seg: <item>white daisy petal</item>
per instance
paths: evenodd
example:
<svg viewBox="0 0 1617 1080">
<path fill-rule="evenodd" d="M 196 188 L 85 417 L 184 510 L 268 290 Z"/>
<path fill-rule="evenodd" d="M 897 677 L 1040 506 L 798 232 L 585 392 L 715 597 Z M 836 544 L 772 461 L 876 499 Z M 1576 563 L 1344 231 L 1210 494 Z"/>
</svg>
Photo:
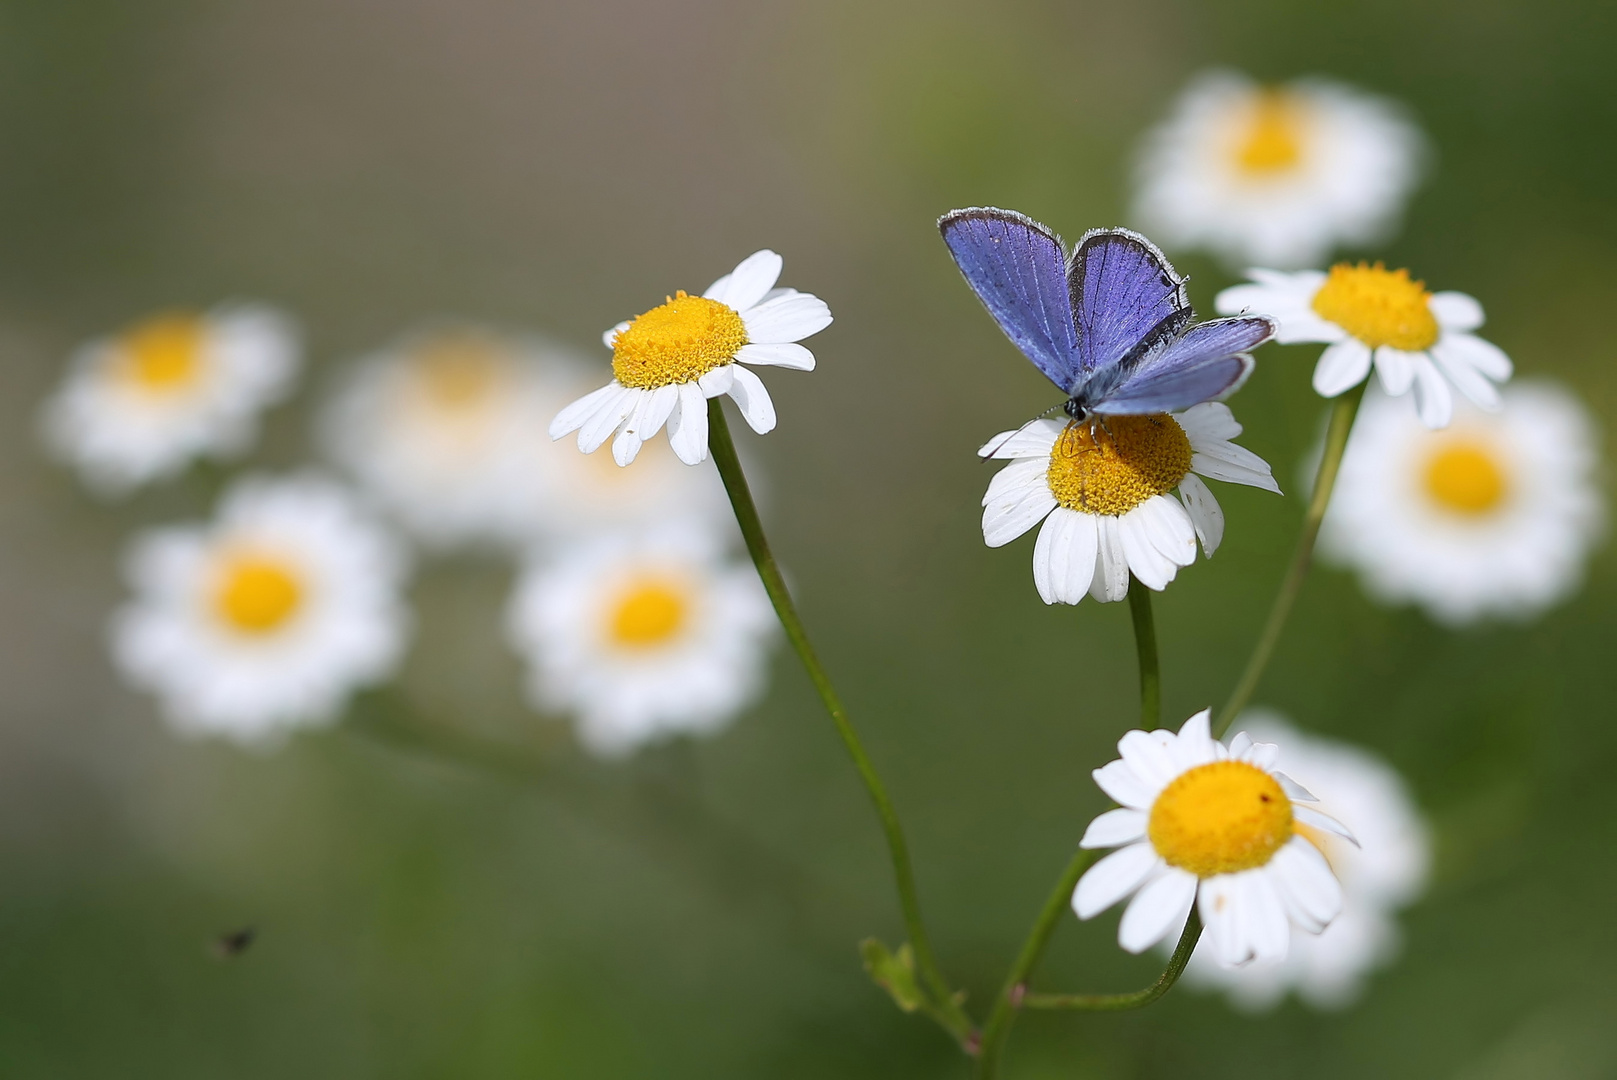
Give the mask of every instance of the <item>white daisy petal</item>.
<svg viewBox="0 0 1617 1080">
<path fill-rule="evenodd" d="M 1447 427 L 1452 418 L 1453 410 L 1452 392 L 1432 361 L 1423 355 L 1415 363 L 1414 397 L 1418 416 L 1428 429 L 1437 430 Z"/>
<path fill-rule="evenodd" d="M 1237 760 L 1244 760 L 1247 753 L 1254 744 L 1250 735 L 1246 731 L 1241 731 L 1232 736 L 1228 744 L 1228 748 L 1231 758 Z"/>
<path fill-rule="evenodd" d="M 1072 520 L 1064 539 L 1066 549 L 1064 574 L 1056 582 L 1056 594 L 1063 603 L 1078 604 L 1089 590 L 1095 572 L 1098 531 L 1097 521 L 1093 516 L 1080 514 L 1057 507 L 1051 516 L 1066 515 Z"/>
<path fill-rule="evenodd" d="M 1098 861 L 1083 875 L 1075 889 L 1072 904 L 1076 914 L 1082 919 L 1088 919 L 1112 906 L 1140 886 L 1161 863 L 1148 843 L 1138 843 L 1120 849 Z"/>
<path fill-rule="evenodd" d="M 813 335 L 830 325 L 832 317 L 826 304 L 818 298 L 809 294 L 800 293 L 767 301 L 741 313 L 749 342 L 763 345 L 793 343 Z"/>
<path fill-rule="evenodd" d="M 1389 395 L 1398 396 L 1407 392 L 1413 384 L 1415 363 L 1421 355 L 1381 345 L 1374 352 L 1374 364 L 1382 386 Z"/>
<path fill-rule="evenodd" d="M 688 465 L 696 465 L 705 460 L 708 450 L 708 425 L 706 400 L 699 386 L 693 382 L 678 385 L 679 400 L 668 421 L 670 444 L 681 461 Z"/>
<path fill-rule="evenodd" d="M 1176 575 L 1177 567 L 1174 561 L 1162 554 L 1149 534 L 1147 522 L 1148 512 L 1143 505 L 1117 519 L 1117 527 L 1129 569 L 1139 582 L 1149 588 L 1160 592 Z"/>
<path fill-rule="evenodd" d="M 603 342 L 608 349 L 614 348 L 616 339 L 619 334 L 630 326 L 630 320 L 625 320 L 618 323 L 603 333 L 602 338 Z"/>
<path fill-rule="evenodd" d="M 1046 467 L 1051 450 L 1065 426 L 1057 422 L 1046 420 L 1036 420 L 1014 431 L 1002 432 L 983 445 L 977 452 L 979 457 L 998 459 L 1036 457 L 1046 459 Z"/>
<path fill-rule="evenodd" d="M 1290 799 L 1303 802 L 1317 802 L 1318 800 L 1313 794 L 1285 773 L 1272 770 L 1272 774 Z"/>
<path fill-rule="evenodd" d="M 1093 770 L 1091 774 L 1097 785 L 1105 794 L 1125 808 L 1145 810 L 1150 807 L 1160 789 L 1144 780 L 1124 761 L 1116 760 L 1099 769 Z"/>
<path fill-rule="evenodd" d="M 773 403 L 762 381 L 754 373 L 739 365 L 731 364 L 734 374 L 734 382 L 729 392 L 730 396 L 737 404 L 750 427 L 758 434 L 766 434 L 775 427 L 777 418 Z"/>
<path fill-rule="evenodd" d="M 1182 413 L 1174 414 L 1174 418 L 1185 432 L 1194 449 L 1200 442 L 1220 441 L 1225 443 L 1242 435 L 1243 428 L 1235 419 L 1230 407 L 1222 402 L 1210 401 L 1196 405 Z"/>
<path fill-rule="evenodd" d="M 1510 379 L 1513 373 L 1513 363 L 1503 350 L 1484 339 L 1465 333 L 1453 333 L 1442 336 L 1439 344 L 1442 351 L 1448 354 L 1451 363 L 1458 364 L 1463 363 L 1473 368 L 1494 382 L 1504 382 Z M 1433 352 L 1438 351 L 1438 346 L 1434 346 Z"/>
<path fill-rule="evenodd" d="M 1342 837 L 1357 847 L 1358 841 L 1345 825 L 1324 813 L 1307 806 L 1294 806 L 1293 815 L 1298 822 Z"/>
<path fill-rule="evenodd" d="M 1035 587 L 1042 601 L 1047 604 L 1053 604 L 1057 602 L 1055 569 L 1052 560 L 1057 550 L 1057 540 L 1065 535 L 1071 524 L 1066 518 L 1052 513 L 1046 516 L 1036 539 L 1032 562 Z M 1062 545 L 1061 551 L 1064 556 L 1066 548 Z M 985 538 L 988 529 L 985 524 Z"/>
<path fill-rule="evenodd" d="M 1198 882 L 1196 876 L 1181 870 L 1171 869 L 1140 889 L 1126 909 L 1119 926 L 1119 944 L 1128 952 L 1139 953 L 1181 931 L 1196 896 Z"/>
<path fill-rule="evenodd" d="M 1312 381 L 1315 391 L 1322 396 L 1329 398 L 1336 397 L 1362 382 L 1369 375 L 1372 359 L 1371 349 L 1355 339 L 1348 339 L 1329 346 L 1323 351 L 1316 365 Z"/>
<path fill-rule="evenodd" d="M 731 363 L 719 366 L 705 373 L 697 379 L 697 385 L 701 388 L 704 398 L 715 398 L 729 393 L 733 387 L 737 371 L 737 365 Z"/>
<path fill-rule="evenodd" d="M 1502 399 L 1498 388 L 1464 358 L 1463 353 L 1457 353 L 1450 342 L 1440 341 L 1431 350 L 1431 357 L 1441 372 L 1472 402 L 1482 408 L 1491 411 L 1498 411 L 1502 405 Z"/>
<path fill-rule="evenodd" d="M 1178 489 L 1201 543 L 1205 556 L 1211 557 L 1221 543 L 1225 525 L 1225 520 L 1222 510 L 1213 494 L 1199 477 L 1192 473 L 1182 479 Z"/>
<path fill-rule="evenodd" d="M 1109 848 L 1129 844 L 1144 839 L 1147 817 L 1143 812 L 1125 807 L 1112 810 L 1102 814 L 1091 822 L 1078 846 L 1084 849 Z"/>
<path fill-rule="evenodd" d="M 1283 895 L 1317 931 L 1330 923 L 1341 911 L 1343 900 L 1342 888 L 1327 861 L 1317 848 L 1302 837 L 1293 837 L 1276 854 L 1272 862 L 1275 880 Z"/>
<path fill-rule="evenodd" d="M 1170 733 L 1133 730 L 1124 735 L 1117 745 L 1122 758 L 1137 775 L 1158 789 L 1168 784 L 1181 771 L 1169 749 L 1174 736 Z"/>
<path fill-rule="evenodd" d="M 804 371 L 813 371 L 816 365 L 815 357 L 809 349 L 801 345 L 792 343 L 759 344 L 751 343 L 743 346 L 736 352 L 735 360 L 740 363 L 762 366 L 772 366 Z"/>
<path fill-rule="evenodd" d="M 630 415 L 639 401 L 646 395 L 646 391 L 625 388 L 614 385 L 616 394 L 603 396 L 597 408 L 579 429 L 578 444 L 580 450 L 585 453 L 592 453 L 603 444 Z"/>
<path fill-rule="evenodd" d="M 1090 591 L 1095 600 L 1103 602 L 1116 602 L 1126 598 L 1129 580 L 1129 566 L 1117 518 L 1103 516 L 1095 518 L 1098 533 L 1097 552 L 1097 564 Z"/>
<path fill-rule="evenodd" d="M 549 437 L 555 441 L 577 430 L 602 408 L 603 404 L 623 393 L 624 389 L 614 381 L 573 402 L 561 410 L 551 422 L 548 429 Z"/>
<path fill-rule="evenodd" d="M 782 257 L 770 250 L 764 248 L 742 261 L 733 271 L 714 282 L 702 295 L 743 313 L 760 302 L 775 285 L 783 266 Z"/>
<path fill-rule="evenodd" d="M 1290 940 L 1290 926 L 1283 901 L 1273 879 L 1273 872 L 1267 867 L 1240 874 L 1243 891 L 1244 923 L 1249 946 L 1254 960 L 1264 962 L 1279 962 L 1287 956 Z"/>
<path fill-rule="evenodd" d="M 1430 311 L 1444 331 L 1465 333 L 1481 327 L 1485 321 L 1481 304 L 1468 294 L 1452 291 L 1444 291 L 1432 294 L 1427 301 Z"/>
<path fill-rule="evenodd" d="M 990 547 L 1000 547 L 1019 537 L 1048 516 L 1056 507 L 1055 501 L 1041 484 L 1026 486 L 1013 497 L 1008 497 L 989 504 L 984 511 L 982 525 L 985 544 Z"/>
<path fill-rule="evenodd" d="M 1222 967 L 1235 967 L 1249 958 L 1242 930 L 1240 904 L 1234 875 L 1219 875 L 1201 880 L 1198 892 L 1198 908 L 1212 954 Z"/>
</svg>

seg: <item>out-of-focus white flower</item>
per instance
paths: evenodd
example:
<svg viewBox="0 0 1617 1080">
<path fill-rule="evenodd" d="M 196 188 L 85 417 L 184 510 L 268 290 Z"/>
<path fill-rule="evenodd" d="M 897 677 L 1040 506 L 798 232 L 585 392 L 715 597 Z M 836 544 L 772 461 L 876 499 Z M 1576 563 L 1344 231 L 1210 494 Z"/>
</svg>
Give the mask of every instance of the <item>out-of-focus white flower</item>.
<svg viewBox="0 0 1617 1080">
<path fill-rule="evenodd" d="M 75 352 L 66 380 L 46 405 L 42 419 L 47 443 L 57 456 L 77 468 L 94 491 L 119 495 L 150 481 L 172 476 L 199 455 L 224 458 L 244 452 L 255 435 L 259 412 L 289 395 L 300 360 L 300 341 L 295 325 L 284 315 L 260 305 L 225 305 L 207 313 L 178 312 L 155 316 L 113 337 L 94 340 Z"/>
<path fill-rule="evenodd" d="M 700 463 L 708 456 L 706 399 L 729 394 L 752 429 L 763 435 L 774 428 L 777 414 L 763 382 L 744 365 L 765 365 L 812 371 L 816 360 L 807 348 L 796 343 L 824 329 L 833 320 L 825 303 L 813 295 L 775 286 L 784 262 L 774 251 L 755 252 L 696 298 L 680 290 L 664 304 L 607 330 L 603 342 L 613 350 L 613 382 L 563 408 L 548 428 L 553 439 L 578 431 L 578 449 L 591 454 L 616 432 L 612 454 L 620 466 L 632 462 L 643 444 L 667 424 L 674 453 L 689 466 Z"/>
<path fill-rule="evenodd" d="M 1272 1007 L 1291 989 L 1316 1008 L 1344 1008 L 1359 996 L 1368 973 L 1395 957 L 1400 939 L 1394 913 L 1417 898 L 1424 886 L 1431 856 L 1428 831 L 1400 775 L 1378 757 L 1348 744 L 1299 733 L 1276 714 L 1254 709 L 1240 717 L 1242 725 L 1254 736 L 1280 746 L 1276 767 L 1308 778 L 1309 790 L 1319 798 L 1319 808 L 1350 825 L 1360 845 L 1356 846 L 1335 835 L 1304 825 L 1298 831 L 1324 854 L 1343 889 L 1342 913 L 1319 935 L 1294 934 L 1290 951 L 1284 961 L 1253 964 L 1235 971 L 1214 963 L 1206 941 L 1197 948 L 1184 975 L 1190 985 L 1226 990 L 1237 1006 L 1254 1009 Z"/>
<path fill-rule="evenodd" d="M 513 596 L 507 622 L 512 643 L 529 663 L 529 694 L 538 710 L 573 712 L 582 744 L 602 756 L 621 756 L 654 739 L 676 733 L 705 734 L 718 730 L 763 691 L 775 623 L 768 600 L 751 567 L 727 560 L 713 531 L 680 521 L 642 531 L 581 540 L 554 557 L 536 556 L 527 566 Z"/>
<path fill-rule="evenodd" d="M 1221 542 L 1225 524 L 1222 510 L 1201 476 L 1279 491 L 1265 461 L 1231 441 L 1243 431 L 1226 405 L 1207 401 L 1181 413 L 1149 416 L 1110 416 L 1069 423 L 1040 419 L 1017 431 L 998 434 L 979 453 L 1015 461 L 994 477 L 984 498 L 983 533 L 989 547 L 1003 546 L 1043 521 L 1033 555 L 1035 585 L 1045 603 L 1078 604 L 1087 593 L 1099 601 L 1119 601 L 1126 595 L 1131 574 L 1148 587 L 1160 591 L 1195 557 L 1197 538 L 1209 558 Z"/>
<path fill-rule="evenodd" d="M 1089 868 L 1078 883 L 1071 902 L 1079 918 L 1088 919 L 1133 894 L 1119 926 L 1119 944 L 1137 954 L 1180 932 L 1195 902 L 1206 930 L 1203 945 L 1219 965 L 1237 967 L 1256 960 L 1283 961 L 1290 947 L 1291 926 L 1316 935 L 1339 914 L 1342 891 L 1325 858 L 1303 829 L 1352 838 L 1343 824 L 1311 807 L 1313 796 L 1275 766 L 1279 748 L 1238 733 L 1227 746 L 1211 738 L 1207 710 L 1190 717 L 1177 734 L 1166 730 L 1127 732 L 1117 746 L 1122 756 L 1092 774 L 1098 786 L 1120 805 L 1093 820 L 1080 843 L 1083 848 L 1119 848 Z"/>
<path fill-rule="evenodd" d="M 1321 553 L 1327 560 L 1358 570 L 1369 593 L 1388 603 L 1416 602 L 1439 622 L 1459 626 L 1491 615 L 1525 620 L 1576 591 L 1592 546 L 1602 537 L 1607 509 L 1596 477 L 1600 442 L 1593 420 L 1572 393 L 1551 382 L 1535 380 L 1507 386 L 1499 413 L 1463 407 L 1451 428 L 1430 433 L 1395 402 L 1374 393 L 1366 397 L 1350 438 L 1320 538 Z"/>
<path fill-rule="evenodd" d="M 1391 233 L 1420 174 L 1424 139 L 1397 104 L 1338 83 L 1316 78 L 1264 87 L 1235 72 L 1217 71 L 1198 77 L 1181 95 L 1168 119 L 1146 137 L 1138 162 L 1135 214 L 1144 229 L 1170 246 L 1207 248 L 1233 267 L 1259 265 L 1294 268 L 1321 263 L 1339 246 L 1377 243 Z"/>
<path fill-rule="evenodd" d="M 1502 350 L 1473 333 L 1484 321 L 1482 306 L 1467 294 L 1451 291 L 1431 293 L 1404 269 L 1389 271 L 1380 263 L 1338 264 L 1328 272 L 1306 271 L 1291 274 L 1259 269 L 1248 271 L 1254 283 L 1226 288 L 1215 300 L 1220 313 L 1254 311 L 1278 320 L 1277 342 L 1328 342 L 1315 367 L 1312 385 L 1322 397 L 1336 397 L 1367 379 L 1373 363 L 1383 389 L 1394 397 L 1413 390 L 1417 414 L 1428 428 L 1439 429 L 1449 424 L 1454 404 L 1449 382 L 1482 409 L 1498 409 L 1500 398 L 1497 386 L 1512 377 L 1513 364 Z"/>
<path fill-rule="evenodd" d="M 402 552 L 392 537 L 360 510 L 343 488 L 316 475 L 283 479 L 250 478 L 237 483 L 227 494 L 214 521 L 206 526 L 162 528 L 136 539 L 126 569 L 136 596 L 113 622 L 114 657 L 128 678 L 158 693 L 167 719 L 184 734 L 220 734 L 246 744 L 273 745 L 290 727 L 331 723 L 353 688 L 387 677 L 402 654 L 410 620 L 399 596 L 406 567 Z"/>
</svg>

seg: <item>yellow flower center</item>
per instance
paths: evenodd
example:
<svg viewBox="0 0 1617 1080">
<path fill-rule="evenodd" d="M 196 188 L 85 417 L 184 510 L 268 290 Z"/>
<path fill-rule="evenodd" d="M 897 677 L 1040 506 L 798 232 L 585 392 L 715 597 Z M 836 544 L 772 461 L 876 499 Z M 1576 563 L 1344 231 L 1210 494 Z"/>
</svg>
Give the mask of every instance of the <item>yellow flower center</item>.
<svg viewBox="0 0 1617 1080">
<path fill-rule="evenodd" d="M 195 315 L 172 314 L 154 317 L 135 326 L 123 334 L 118 342 L 121 359 L 118 372 L 128 383 L 145 392 L 156 394 L 174 393 L 187 389 L 199 379 L 203 370 L 203 348 L 206 335 L 203 320 Z"/>
<path fill-rule="evenodd" d="M 303 590 L 299 575 L 284 560 L 253 554 L 233 556 L 223 564 L 215 587 L 214 602 L 216 613 L 229 628 L 245 634 L 260 635 L 274 631 L 290 620 L 302 604 Z"/>
<path fill-rule="evenodd" d="M 634 649 L 649 648 L 665 644 L 678 635 L 687 623 L 690 605 L 689 592 L 678 583 L 663 579 L 648 578 L 635 583 L 619 595 L 613 608 L 609 625 L 609 634 L 613 644 Z"/>
<path fill-rule="evenodd" d="M 447 413 L 463 413 L 473 411 L 490 402 L 499 387 L 505 366 L 506 353 L 499 343 L 474 332 L 445 333 L 419 346 L 415 355 L 416 372 L 421 392 L 430 404 Z"/>
<path fill-rule="evenodd" d="M 1507 498 L 1509 487 L 1508 479 L 1497 457 L 1488 446 L 1468 439 L 1452 438 L 1427 460 L 1424 477 L 1425 490 L 1432 500 L 1444 510 L 1467 517 L 1480 517 L 1496 509 Z"/>
<path fill-rule="evenodd" d="M 1152 497 L 1173 490 L 1191 470 L 1192 450 L 1185 432 L 1170 415 L 1158 414 L 1147 416 L 1109 416 L 1103 420 L 1070 422 L 1052 447 L 1047 476 L 1048 489 L 1062 507 L 1083 513 L 1112 516 L 1122 515 Z"/>
<path fill-rule="evenodd" d="M 1332 267 L 1326 281 L 1312 299 L 1312 308 L 1321 317 L 1334 323 L 1371 348 L 1387 345 L 1405 351 L 1421 351 L 1429 348 L 1439 340 L 1440 329 L 1428 303 L 1431 295 L 1420 281 L 1411 279 L 1407 270 L 1388 271 L 1380 261 L 1372 265 L 1362 262 L 1356 265 L 1341 263 Z"/>
<path fill-rule="evenodd" d="M 616 380 L 624 386 L 645 389 L 694 381 L 707 372 L 732 361 L 736 353 L 748 341 L 744 324 L 738 312 L 719 302 L 680 291 L 663 304 L 637 317 L 613 339 L 613 369 Z"/>
<path fill-rule="evenodd" d="M 1296 167 L 1302 158 L 1305 123 L 1303 106 L 1291 95 L 1279 90 L 1267 89 L 1259 94 L 1236 145 L 1235 160 L 1239 170 L 1254 177 L 1268 178 Z"/>
<path fill-rule="evenodd" d="M 1154 849 L 1168 863 L 1201 878 L 1264 866 L 1294 833 L 1294 823 L 1290 800 L 1272 775 L 1250 763 L 1226 760 L 1190 768 L 1166 786 L 1156 799 L 1149 816 L 1148 837 Z"/>
</svg>

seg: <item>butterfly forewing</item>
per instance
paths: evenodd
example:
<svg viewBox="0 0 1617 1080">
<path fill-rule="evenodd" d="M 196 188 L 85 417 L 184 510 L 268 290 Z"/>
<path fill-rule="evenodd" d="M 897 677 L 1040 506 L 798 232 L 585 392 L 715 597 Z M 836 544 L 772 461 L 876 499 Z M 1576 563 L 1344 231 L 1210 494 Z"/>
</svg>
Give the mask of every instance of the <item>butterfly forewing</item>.
<svg viewBox="0 0 1617 1080">
<path fill-rule="evenodd" d="M 1088 232 L 1074 252 L 1068 272 L 1071 307 L 1076 314 L 1080 375 L 1084 375 L 1115 365 L 1128 356 L 1175 336 L 1193 317 L 1186 289 L 1166 258 L 1148 239 L 1125 229 L 1105 229 Z M 1069 394 L 1078 386 L 1068 385 Z"/>
<path fill-rule="evenodd" d="M 1039 224 L 1017 213 L 991 208 L 955 210 L 939 220 L 939 230 L 964 276 L 1006 335 L 1047 377 L 1069 394 L 1081 375 L 1077 363 L 1078 341 L 1069 294 L 1066 263 L 1059 238 Z"/>
<path fill-rule="evenodd" d="M 1129 361 L 1127 373 L 1098 400 L 1087 403 L 1096 412 L 1118 415 L 1181 411 L 1203 401 L 1226 395 L 1241 384 L 1254 363 L 1245 353 L 1269 340 L 1277 330 L 1274 322 L 1261 316 L 1241 316 L 1199 324 Z"/>
</svg>

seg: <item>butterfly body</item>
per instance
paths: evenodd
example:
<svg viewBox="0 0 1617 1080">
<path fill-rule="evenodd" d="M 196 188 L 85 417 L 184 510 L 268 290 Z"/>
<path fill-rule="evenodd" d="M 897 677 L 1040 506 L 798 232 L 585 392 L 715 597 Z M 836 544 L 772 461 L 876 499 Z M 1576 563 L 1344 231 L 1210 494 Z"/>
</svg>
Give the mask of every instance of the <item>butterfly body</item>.
<svg viewBox="0 0 1617 1080">
<path fill-rule="evenodd" d="M 948 213 L 939 220 L 939 230 L 967 281 L 1013 344 L 1068 396 L 1062 410 L 1077 421 L 1096 415 L 1140 415 L 1179 411 L 1235 391 L 1255 364 L 1247 352 L 1273 337 L 1277 325 L 1263 316 L 1242 316 L 1196 323 L 1185 285 L 1161 251 L 1145 237 L 1125 229 L 1091 230 L 1068 254 L 1055 233 L 1024 215 L 995 208 L 969 208 Z"/>
</svg>

